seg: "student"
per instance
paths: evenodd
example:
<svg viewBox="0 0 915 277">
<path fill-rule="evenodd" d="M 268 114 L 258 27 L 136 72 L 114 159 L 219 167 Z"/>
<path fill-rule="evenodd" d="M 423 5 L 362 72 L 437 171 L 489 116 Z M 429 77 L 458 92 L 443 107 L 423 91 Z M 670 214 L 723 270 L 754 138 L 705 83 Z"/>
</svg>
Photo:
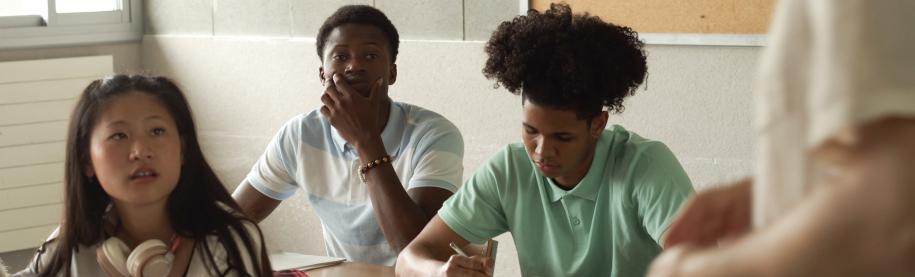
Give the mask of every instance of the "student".
<svg viewBox="0 0 915 277">
<path fill-rule="evenodd" d="M 501 24 L 485 46 L 489 57 L 483 72 L 510 91 L 522 96 L 523 120 L 521 124 L 522 143 L 510 144 L 491 157 L 442 208 L 439 213 L 399 257 L 396 270 L 399 275 L 426 276 L 430 274 L 480 276 L 491 274 L 492 266 L 487 259 L 477 256 L 469 258 L 455 255 L 449 247 L 450 241 L 462 247 L 470 242 L 479 243 L 506 232 L 511 233 L 518 251 L 522 274 L 544 276 L 642 276 L 653 258 L 662 250 L 661 239 L 675 211 L 692 192 L 690 180 L 670 150 L 661 142 L 644 138 L 615 124 L 606 129 L 609 112 L 622 112 L 624 98 L 634 93 L 645 77 L 646 63 L 641 43 L 632 29 L 607 23 L 586 14 L 573 14 L 569 5 L 553 4 L 545 13 L 534 11 Z"/>
<path fill-rule="evenodd" d="M 915 200 L 915 61 L 915 2 L 908 0 L 805 1 L 787 0 L 780 2 L 773 22 L 768 48 L 763 56 L 757 92 L 758 110 L 758 169 L 755 181 L 701 193 L 688 205 L 669 232 L 668 244 L 675 247 L 665 251 L 652 266 L 651 276 L 915 276 Z M 757 228 L 749 233 L 751 220 Z"/>
<path fill-rule="evenodd" d="M 268 216 L 280 202 L 302 189 L 321 220 L 327 254 L 353 261 L 387 265 L 393 265 L 397 255 L 421 230 L 458 186 L 462 177 L 463 141 L 457 128 L 442 116 L 414 105 L 391 101 L 387 87 L 395 83 L 397 75 L 396 61 L 399 39 L 396 29 L 382 12 L 370 6 L 344 6 L 328 18 L 320 28 L 316 39 L 317 53 L 323 63 L 317 75 L 324 84 L 321 108 L 293 118 L 282 126 L 246 178 L 236 190 L 234 196 L 248 215 L 259 221 Z"/>
<path fill-rule="evenodd" d="M 68 133 L 65 166 L 65 210 L 61 225 L 41 247 L 30 266 L 22 274 L 45 276 L 202 276 L 272 276 L 262 236 L 257 225 L 244 216 L 204 158 L 199 146 L 192 116 L 185 97 L 174 83 L 163 77 L 116 75 L 92 82 L 81 95 L 71 116 Z"/>
</svg>

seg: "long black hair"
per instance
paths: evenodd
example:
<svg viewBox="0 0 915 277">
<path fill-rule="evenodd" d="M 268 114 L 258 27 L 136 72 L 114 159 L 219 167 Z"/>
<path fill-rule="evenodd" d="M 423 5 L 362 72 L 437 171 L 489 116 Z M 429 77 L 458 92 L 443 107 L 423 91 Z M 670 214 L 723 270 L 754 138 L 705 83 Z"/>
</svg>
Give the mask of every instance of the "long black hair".
<svg viewBox="0 0 915 277">
<path fill-rule="evenodd" d="M 82 93 L 71 115 L 66 146 L 65 175 L 65 209 L 58 237 L 56 251 L 50 255 L 48 266 L 37 268 L 39 263 L 35 262 L 35 270 L 41 276 L 55 276 L 63 270 L 64 276 L 70 276 L 72 254 L 81 245 L 97 245 L 112 235 L 105 227 L 105 211 L 111 201 L 96 179 L 85 175 L 85 169 L 90 163 L 89 151 L 90 137 L 97 119 L 108 103 L 117 96 L 136 92 L 154 96 L 168 111 L 175 121 L 182 144 L 182 166 L 177 186 L 168 197 L 167 204 L 168 218 L 178 235 L 194 239 L 197 243 L 194 250 L 204 252 L 213 275 L 223 275 L 233 271 L 243 277 L 248 272 L 253 272 L 260 276 L 272 276 L 262 234 L 258 237 L 252 237 L 244 225 L 258 226 L 245 216 L 205 159 L 199 145 L 196 129 L 188 103 L 184 95 L 174 82 L 165 77 L 136 75 L 115 75 L 91 82 Z M 228 269 L 224 270 L 218 269 L 207 236 L 216 236 L 218 243 L 226 249 Z M 249 253 L 253 268 L 246 268 L 242 253 Z M 261 245 L 260 252 L 255 247 L 255 241 Z M 241 244 L 236 243 L 236 236 Z"/>
</svg>

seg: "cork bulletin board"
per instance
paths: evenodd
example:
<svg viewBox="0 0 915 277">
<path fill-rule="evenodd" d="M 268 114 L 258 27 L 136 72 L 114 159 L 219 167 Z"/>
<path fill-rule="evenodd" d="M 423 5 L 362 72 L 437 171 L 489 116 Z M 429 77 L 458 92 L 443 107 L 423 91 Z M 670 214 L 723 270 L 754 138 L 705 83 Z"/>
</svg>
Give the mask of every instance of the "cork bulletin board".
<svg viewBox="0 0 915 277">
<path fill-rule="evenodd" d="M 632 27 L 648 44 L 682 44 L 763 46 L 771 16 L 778 0 L 563 0 L 559 1 L 543 0 L 522 0 L 532 9 L 543 11 L 553 2 L 564 2 L 569 4 L 575 13 L 586 12 L 616 24 Z"/>
</svg>

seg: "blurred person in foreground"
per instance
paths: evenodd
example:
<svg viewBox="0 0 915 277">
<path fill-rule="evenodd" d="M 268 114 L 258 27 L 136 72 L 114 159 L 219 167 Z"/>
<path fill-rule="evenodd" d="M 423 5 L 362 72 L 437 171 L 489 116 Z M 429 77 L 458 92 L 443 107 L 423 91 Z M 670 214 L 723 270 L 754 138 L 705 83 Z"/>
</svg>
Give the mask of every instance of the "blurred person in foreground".
<svg viewBox="0 0 915 277">
<path fill-rule="evenodd" d="M 671 246 L 653 263 L 649 276 L 911 276 L 915 275 L 915 192 L 915 55 L 915 0 L 847 1 L 817 0 L 813 1 L 785 0 L 777 9 L 767 51 L 763 59 L 758 87 L 758 171 L 754 181 L 700 193 L 684 209 L 667 234 L 666 245 Z"/>
</svg>

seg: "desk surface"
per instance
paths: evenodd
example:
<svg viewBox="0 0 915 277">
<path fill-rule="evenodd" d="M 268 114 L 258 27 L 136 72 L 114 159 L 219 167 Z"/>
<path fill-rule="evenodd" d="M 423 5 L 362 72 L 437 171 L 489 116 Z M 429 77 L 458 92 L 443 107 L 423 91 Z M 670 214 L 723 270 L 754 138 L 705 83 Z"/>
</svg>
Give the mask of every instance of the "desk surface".
<svg viewBox="0 0 915 277">
<path fill-rule="evenodd" d="M 391 277 L 395 276 L 393 267 L 362 263 L 354 262 L 345 262 L 338 265 L 314 269 L 306 271 L 310 277 L 332 277 L 345 276 L 349 277 L 374 276 L 382 277 L 391 276 Z"/>
</svg>

